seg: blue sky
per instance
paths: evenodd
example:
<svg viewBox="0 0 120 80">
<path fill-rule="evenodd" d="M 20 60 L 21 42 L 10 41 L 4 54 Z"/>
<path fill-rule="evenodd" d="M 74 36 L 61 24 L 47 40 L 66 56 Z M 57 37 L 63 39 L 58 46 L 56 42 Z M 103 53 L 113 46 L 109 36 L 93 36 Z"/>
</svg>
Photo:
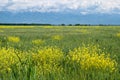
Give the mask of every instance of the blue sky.
<svg viewBox="0 0 120 80">
<path fill-rule="evenodd" d="M 120 23 L 120 0 L 0 0 L 0 23 L 41 23 L 58 24 L 64 23 L 67 24 L 74 24 L 78 23 L 83 24 L 114 24 L 119 25 Z"/>
</svg>

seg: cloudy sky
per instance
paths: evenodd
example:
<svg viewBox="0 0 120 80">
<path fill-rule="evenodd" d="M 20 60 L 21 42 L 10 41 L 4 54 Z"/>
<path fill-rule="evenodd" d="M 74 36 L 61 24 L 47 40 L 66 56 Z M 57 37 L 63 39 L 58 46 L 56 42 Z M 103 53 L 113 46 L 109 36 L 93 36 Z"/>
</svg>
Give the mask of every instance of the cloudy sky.
<svg viewBox="0 0 120 80">
<path fill-rule="evenodd" d="M 72 24 L 76 23 L 87 24 L 120 24 L 120 0 L 0 0 L 0 23 L 46 23 L 59 24 L 63 23 L 67 24 L 72 23 Z"/>
</svg>

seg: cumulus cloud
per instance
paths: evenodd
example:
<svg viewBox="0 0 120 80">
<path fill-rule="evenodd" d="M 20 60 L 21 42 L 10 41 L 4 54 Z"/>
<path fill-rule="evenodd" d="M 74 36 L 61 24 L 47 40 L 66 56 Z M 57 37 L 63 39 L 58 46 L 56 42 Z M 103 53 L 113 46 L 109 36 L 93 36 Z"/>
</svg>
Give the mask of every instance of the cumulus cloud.
<svg viewBox="0 0 120 80">
<path fill-rule="evenodd" d="M 76 11 L 82 14 L 93 13 L 120 13 L 120 0 L 0 0 L 0 10 L 2 11 L 4 10 L 14 12 L 14 11 L 17 12 L 26 11 L 41 12 L 57 12 L 72 11 Z"/>
</svg>

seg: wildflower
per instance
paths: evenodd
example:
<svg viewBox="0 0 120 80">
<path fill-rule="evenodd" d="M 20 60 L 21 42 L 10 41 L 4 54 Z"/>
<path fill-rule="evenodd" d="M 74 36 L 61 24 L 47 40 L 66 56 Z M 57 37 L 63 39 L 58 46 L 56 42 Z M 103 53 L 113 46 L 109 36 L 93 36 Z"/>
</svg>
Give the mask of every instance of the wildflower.
<svg viewBox="0 0 120 80">
<path fill-rule="evenodd" d="M 53 38 L 51 39 L 56 40 L 61 40 L 63 37 L 59 35 L 55 35 L 51 37 Z"/>
<path fill-rule="evenodd" d="M 120 37 L 120 33 L 117 33 L 117 37 Z"/>
<path fill-rule="evenodd" d="M 87 29 L 77 29 L 74 31 L 79 32 L 85 34 L 91 33 L 90 32 L 89 33 Z"/>
<path fill-rule="evenodd" d="M 59 72 L 63 69 L 62 68 L 60 65 L 60 60 L 61 62 L 63 58 L 63 54 L 62 51 L 58 48 L 50 47 L 46 47 L 37 51 L 39 52 L 37 54 L 33 54 L 32 58 L 34 63 L 34 65 L 36 65 L 38 72 L 38 74 L 41 74 L 41 72 L 44 72 L 44 74 L 47 73 L 55 72 Z"/>
<path fill-rule="evenodd" d="M 32 43 L 37 45 L 42 44 L 45 42 L 44 40 L 40 39 L 35 39 L 37 40 L 32 40 Z"/>
<path fill-rule="evenodd" d="M 41 28 L 49 29 L 53 29 L 55 27 L 53 26 L 44 26 Z"/>
<path fill-rule="evenodd" d="M 8 71 L 11 71 L 11 68 L 10 67 L 15 64 L 19 64 L 19 60 L 17 56 L 16 55 L 16 51 L 12 48 L 7 48 L 9 49 L 4 48 L 0 49 L 0 69 L 3 69 L 1 70 L 0 71 L 0 73 Z"/>
<path fill-rule="evenodd" d="M 9 43 L 10 42 L 18 43 L 20 40 L 20 38 L 19 37 L 9 36 L 8 39 Z"/>
<path fill-rule="evenodd" d="M 1 29 L 14 29 L 21 28 L 19 29 L 26 28 L 34 28 L 34 26 L 0 26 Z"/>
<path fill-rule="evenodd" d="M 97 70 L 105 72 L 105 71 L 110 72 L 114 72 L 116 70 L 117 62 L 116 61 L 111 59 L 109 55 L 105 55 L 105 53 L 103 52 L 100 54 L 98 54 L 97 48 L 99 50 L 97 47 L 93 46 L 92 48 L 86 47 L 79 48 L 75 48 L 74 51 L 70 51 L 69 56 L 69 58 L 68 58 L 72 64 L 76 64 L 75 63 L 81 66 L 79 66 L 79 67 L 84 70 L 95 70 L 93 69 Z"/>
</svg>

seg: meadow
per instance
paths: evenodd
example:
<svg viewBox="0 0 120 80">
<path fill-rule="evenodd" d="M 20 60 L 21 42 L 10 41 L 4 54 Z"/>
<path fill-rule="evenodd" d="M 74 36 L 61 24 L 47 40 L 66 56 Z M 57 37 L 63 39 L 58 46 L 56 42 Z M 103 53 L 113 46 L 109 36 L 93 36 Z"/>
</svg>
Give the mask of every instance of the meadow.
<svg viewBox="0 0 120 80">
<path fill-rule="evenodd" d="M 0 80 L 120 80 L 120 26 L 0 26 Z"/>
</svg>

